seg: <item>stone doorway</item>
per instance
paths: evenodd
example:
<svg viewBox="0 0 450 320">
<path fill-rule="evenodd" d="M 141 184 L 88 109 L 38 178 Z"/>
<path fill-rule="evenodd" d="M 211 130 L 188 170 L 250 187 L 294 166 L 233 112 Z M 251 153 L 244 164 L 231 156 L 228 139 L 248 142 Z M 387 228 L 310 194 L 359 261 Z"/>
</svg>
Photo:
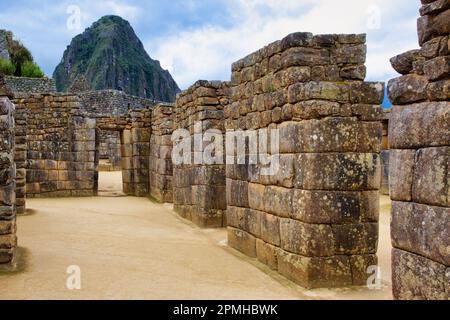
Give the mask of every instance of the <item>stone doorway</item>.
<svg viewBox="0 0 450 320">
<path fill-rule="evenodd" d="M 125 153 L 126 153 L 124 142 L 124 130 L 106 130 L 97 128 L 96 133 L 96 148 L 95 165 L 96 169 L 95 180 L 95 192 L 97 196 L 106 197 L 114 197 L 125 196 L 124 187 L 124 182 L 123 159 L 126 159 Z"/>
</svg>

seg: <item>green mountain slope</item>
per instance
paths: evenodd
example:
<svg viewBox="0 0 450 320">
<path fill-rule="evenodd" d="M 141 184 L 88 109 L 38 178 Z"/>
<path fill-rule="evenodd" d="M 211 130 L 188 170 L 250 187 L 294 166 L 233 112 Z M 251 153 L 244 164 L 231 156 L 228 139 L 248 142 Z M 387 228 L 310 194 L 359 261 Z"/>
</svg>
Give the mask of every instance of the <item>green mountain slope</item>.
<svg viewBox="0 0 450 320">
<path fill-rule="evenodd" d="M 161 68 L 159 61 L 152 60 L 145 50 L 141 42 L 128 22 L 117 16 L 105 16 L 95 23 L 81 34 L 75 37 L 64 53 L 62 61 L 56 68 L 53 75 L 58 91 L 66 91 L 78 75 L 84 75 L 94 90 L 111 89 L 121 90 L 132 95 L 163 101 L 173 102 L 175 97 L 180 90 L 168 71 Z"/>
</svg>

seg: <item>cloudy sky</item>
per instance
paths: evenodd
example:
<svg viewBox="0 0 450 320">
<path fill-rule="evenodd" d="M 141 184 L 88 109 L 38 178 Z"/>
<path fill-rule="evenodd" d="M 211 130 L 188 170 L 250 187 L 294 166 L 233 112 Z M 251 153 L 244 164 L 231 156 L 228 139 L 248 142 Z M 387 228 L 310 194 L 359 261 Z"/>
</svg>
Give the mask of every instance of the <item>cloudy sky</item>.
<svg viewBox="0 0 450 320">
<path fill-rule="evenodd" d="M 198 79 L 225 80 L 230 78 L 230 64 L 269 43 L 296 31 L 307 31 L 315 33 L 368 33 L 368 80 L 386 80 L 397 75 L 389 63 L 389 58 L 410 49 L 417 48 L 416 21 L 420 4 L 419 0 L 215 0 L 101 0 L 97 1 L 87 0 L 2 0 L 0 15 L 0 29 L 10 29 L 32 52 L 37 62 L 49 77 L 61 59 L 64 50 L 74 36 L 80 33 L 103 15 L 112 14 L 120 15 L 131 23 L 152 58 L 160 60 L 163 67 L 169 70 L 179 85 L 183 90 Z M 73 16 L 80 12 L 79 25 Z"/>
</svg>

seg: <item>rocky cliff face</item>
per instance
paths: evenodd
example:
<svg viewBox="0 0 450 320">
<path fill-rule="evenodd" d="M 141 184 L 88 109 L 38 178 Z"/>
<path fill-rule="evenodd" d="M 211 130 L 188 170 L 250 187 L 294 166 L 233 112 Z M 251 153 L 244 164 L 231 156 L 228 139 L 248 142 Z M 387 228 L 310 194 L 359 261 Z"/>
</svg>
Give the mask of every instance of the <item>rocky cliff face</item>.
<svg viewBox="0 0 450 320">
<path fill-rule="evenodd" d="M 121 90 L 132 95 L 152 99 L 171 102 L 175 100 L 175 96 L 180 90 L 168 71 L 161 68 L 159 61 L 152 60 L 145 50 L 141 42 L 128 22 L 117 16 L 105 16 L 95 23 L 83 33 L 75 37 L 64 53 L 62 61 L 56 68 L 53 75 L 58 91 L 67 91 L 74 81 L 80 75 L 84 75 L 94 90 L 111 89 Z"/>
</svg>

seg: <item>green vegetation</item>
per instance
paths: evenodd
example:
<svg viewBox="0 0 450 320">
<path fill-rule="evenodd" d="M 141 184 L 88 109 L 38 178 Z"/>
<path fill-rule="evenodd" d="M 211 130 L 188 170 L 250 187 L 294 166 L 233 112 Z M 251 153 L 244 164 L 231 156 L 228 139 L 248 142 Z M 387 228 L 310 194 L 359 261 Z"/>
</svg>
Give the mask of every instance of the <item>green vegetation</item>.
<svg viewBox="0 0 450 320">
<path fill-rule="evenodd" d="M 3 59 L 0 58 L 0 73 L 2 73 L 6 75 L 14 75 L 16 68 L 15 66 L 11 61 Z"/>
<path fill-rule="evenodd" d="M 43 78 L 44 74 L 39 67 L 34 61 L 33 57 L 31 53 L 28 49 L 24 47 L 22 43 L 11 38 L 8 41 L 8 49 L 10 56 L 10 61 L 6 60 L 0 59 L 0 72 L 9 75 L 20 77 Z"/>
<path fill-rule="evenodd" d="M 23 77 L 37 78 L 41 78 L 44 77 L 44 74 L 39 67 L 34 63 L 30 61 L 25 61 L 22 66 L 21 75 Z"/>
</svg>

